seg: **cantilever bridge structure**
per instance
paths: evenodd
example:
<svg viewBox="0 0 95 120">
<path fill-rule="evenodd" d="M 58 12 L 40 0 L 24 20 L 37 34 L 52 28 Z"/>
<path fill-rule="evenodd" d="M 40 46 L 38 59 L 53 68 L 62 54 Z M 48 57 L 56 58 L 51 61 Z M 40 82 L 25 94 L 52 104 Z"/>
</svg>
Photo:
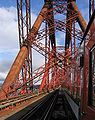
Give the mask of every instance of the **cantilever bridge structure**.
<svg viewBox="0 0 95 120">
<path fill-rule="evenodd" d="M 56 89 L 63 89 L 70 92 L 69 93 L 73 96 L 81 101 L 80 104 L 80 111 L 85 114 L 86 109 L 86 105 L 87 87 L 88 71 L 88 67 L 87 65 L 89 61 L 88 60 L 89 55 L 87 54 L 87 50 L 89 50 L 91 46 L 95 43 L 92 39 L 93 39 L 91 35 L 94 33 L 94 25 L 93 20 L 94 18 L 92 14 L 89 24 L 87 24 L 79 10 L 75 0 L 45 0 L 43 6 L 32 27 L 31 26 L 31 9 L 30 5 L 31 1 L 29 0 L 17 0 L 18 23 L 19 37 L 19 41 L 20 49 L 14 61 L 4 82 L 0 90 L 0 101 L 9 100 L 14 99 L 14 100 L 23 96 L 28 99 L 24 101 L 27 101 L 31 99 L 31 96 L 33 96 L 37 95 L 38 97 L 42 94 L 50 94 L 52 90 L 53 91 L 56 91 Z M 41 66 L 34 70 L 32 68 L 33 65 L 32 60 L 32 53 L 33 49 L 42 55 L 45 59 L 45 63 Z M 58 40 L 63 43 L 65 44 L 58 45 Z M 16 103 L 21 103 L 25 100 L 20 99 L 22 100 Z M 35 91 L 34 89 L 38 84 L 38 87 Z M 10 108 L 10 105 L 6 106 Z M 15 107 L 11 108 L 15 110 Z M 82 71 L 83 73 L 83 78 L 82 75 Z M 88 31 L 90 30 L 91 32 Z"/>
</svg>

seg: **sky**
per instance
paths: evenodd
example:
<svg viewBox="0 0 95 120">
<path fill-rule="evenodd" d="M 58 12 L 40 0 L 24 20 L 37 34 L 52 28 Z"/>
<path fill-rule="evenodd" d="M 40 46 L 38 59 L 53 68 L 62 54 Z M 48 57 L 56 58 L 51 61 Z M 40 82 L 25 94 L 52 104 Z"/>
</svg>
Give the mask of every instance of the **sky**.
<svg viewBox="0 0 95 120">
<path fill-rule="evenodd" d="M 2 82 L 5 78 L 15 58 L 19 50 L 18 30 L 17 17 L 16 4 L 16 0 L 0 0 L 0 82 Z M 43 5 L 44 1 L 45 0 L 31 0 L 31 10 L 32 20 L 32 24 L 33 24 L 37 16 Z M 76 1 L 79 9 L 82 13 L 82 14 L 88 23 L 88 0 L 78 0 Z M 43 63 L 43 59 L 41 56 L 39 61 L 37 61 L 37 58 L 39 58 L 39 55 L 37 53 L 32 56 L 34 56 L 34 60 L 33 64 L 36 65 L 32 67 L 36 67 L 40 65 L 40 63 Z"/>
</svg>

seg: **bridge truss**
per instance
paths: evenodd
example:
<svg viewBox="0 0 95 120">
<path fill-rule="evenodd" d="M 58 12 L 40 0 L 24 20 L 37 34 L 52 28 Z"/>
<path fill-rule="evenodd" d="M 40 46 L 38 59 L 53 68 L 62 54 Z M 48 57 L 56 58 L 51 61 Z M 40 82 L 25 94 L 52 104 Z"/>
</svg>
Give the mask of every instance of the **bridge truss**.
<svg viewBox="0 0 95 120">
<path fill-rule="evenodd" d="M 84 106 L 85 102 L 86 85 L 87 85 L 85 81 L 87 79 L 87 75 L 88 69 L 86 65 L 88 64 L 88 56 L 86 53 L 84 56 L 85 49 L 89 49 L 89 46 L 86 47 L 87 42 L 91 39 L 91 35 L 93 31 L 93 28 L 91 33 L 86 34 L 86 42 L 83 42 L 83 38 L 85 34 L 86 27 L 87 25 L 78 8 L 76 4 L 75 0 L 45 0 L 42 8 L 37 18 L 32 27 L 31 26 L 31 6 L 30 8 L 31 1 L 29 0 L 17 0 L 18 23 L 19 37 L 19 41 L 20 49 L 18 54 L 4 82 L 0 91 L 0 99 L 8 98 L 28 94 L 41 93 L 42 91 L 47 92 L 54 90 L 60 87 L 67 89 L 74 95 L 77 97 L 82 96 L 83 96 L 83 101 L 82 103 Z M 34 70 L 33 68 L 32 55 L 33 49 L 43 56 L 44 56 L 45 60 L 44 64 L 41 66 Z M 39 83 L 39 86 L 35 93 L 34 89 L 37 84 L 38 85 Z M 85 78 L 84 82 L 85 84 L 82 85 L 82 80 Z M 84 78 L 81 77 L 84 70 Z M 81 94 L 81 92 L 83 89 L 85 93 Z M 85 59 L 84 64 L 83 63 L 83 59 L 84 57 Z M 92 7 L 91 5 L 90 13 L 91 13 Z M 83 64 L 85 67 L 83 69 Z"/>
<path fill-rule="evenodd" d="M 25 94 L 33 92 L 33 86 L 38 83 L 40 83 L 39 87 L 38 92 L 44 91 L 48 91 L 52 89 L 56 89 L 57 87 L 62 86 L 66 87 L 72 91 L 73 93 L 75 92 L 79 94 L 80 88 L 80 72 L 79 57 L 82 53 L 80 51 L 79 45 L 82 39 L 83 34 L 86 28 L 86 23 L 84 19 L 79 11 L 75 1 L 70 0 L 64 1 L 66 0 L 45 0 L 45 3 L 36 20 L 34 24 L 31 29 L 31 19 L 30 0 L 17 0 L 18 21 L 19 39 L 20 50 L 7 76 L 2 87 L 0 96 L 4 98 L 5 97 L 9 97 L 16 96 L 20 94 Z M 38 52 L 45 57 L 45 64 L 41 66 L 35 70 L 32 69 L 32 49 L 36 50 Z M 59 45 L 58 46 L 58 42 L 62 43 L 64 44 Z"/>
</svg>

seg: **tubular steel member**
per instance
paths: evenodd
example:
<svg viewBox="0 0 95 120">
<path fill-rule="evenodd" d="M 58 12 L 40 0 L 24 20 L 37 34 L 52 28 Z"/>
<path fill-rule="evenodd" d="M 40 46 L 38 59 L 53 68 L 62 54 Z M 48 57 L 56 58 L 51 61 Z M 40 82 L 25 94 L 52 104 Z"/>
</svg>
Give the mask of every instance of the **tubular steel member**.
<svg viewBox="0 0 95 120">
<path fill-rule="evenodd" d="M 73 9 L 75 12 L 78 13 L 78 17 L 77 17 L 77 20 L 83 32 L 85 32 L 86 29 L 86 23 L 79 10 L 78 10 L 78 8 L 76 4 L 73 0 L 71 1 L 68 0 L 68 2 L 70 2 L 71 6 L 68 6 L 71 7 L 71 9 Z M 71 40 L 70 34 L 68 33 L 68 30 L 66 34 L 67 34 L 67 38 L 68 38 L 68 40 L 67 43 L 65 43 L 65 49 L 66 49 L 66 47 L 69 48 L 70 40 Z M 71 31 L 71 29 L 70 28 L 73 28 L 71 27 L 71 23 L 70 22 L 68 24 L 70 24 L 70 28 L 69 28 L 69 31 Z M 69 13 L 67 13 L 67 20 L 69 16 L 68 16 Z M 71 52 L 72 52 L 72 46 L 71 46 Z M 68 44 L 66 45 L 66 44 Z M 69 42 L 68 42 L 69 41 Z M 75 73 L 74 73 L 75 74 Z M 78 84 L 78 83 L 77 83 Z"/>
<path fill-rule="evenodd" d="M 75 11 L 76 12 L 78 13 L 78 16 L 77 20 L 83 32 L 85 32 L 87 24 L 86 23 L 86 22 L 82 16 L 79 10 L 78 9 L 78 8 L 75 2 L 73 0 L 71 3 L 72 7 Z"/>
<path fill-rule="evenodd" d="M 72 27 L 72 20 L 69 20 L 72 15 L 71 10 L 72 8 L 70 3 L 69 5 L 70 1 L 71 0 L 67 0 L 67 4 L 68 2 L 67 7 L 67 21 L 66 25 L 67 27 L 68 25 L 68 29 L 66 26 L 66 34 L 65 45 L 65 50 L 67 50 L 68 49 L 72 38 L 71 39 L 72 35 L 71 37 Z"/>
<path fill-rule="evenodd" d="M 39 88 L 39 92 L 41 92 L 43 89 L 44 88 L 48 86 L 49 84 L 49 79 L 48 78 L 49 74 L 49 70 L 47 70 L 47 69 L 49 65 L 48 64 L 50 63 L 47 63 L 44 69 L 45 69 L 45 72 L 43 77 L 42 80 L 41 84 Z M 47 87 L 46 89 L 48 89 Z"/>
<path fill-rule="evenodd" d="M 28 37 L 28 39 L 29 45 L 33 45 L 31 44 L 33 43 L 35 39 L 33 38 L 35 38 L 39 28 L 40 28 L 41 25 L 44 19 L 47 14 L 48 10 L 48 6 L 49 5 L 45 4 L 42 9 L 37 18 L 33 26 L 30 30 Z"/>
<path fill-rule="evenodd" d="M 92 14 L 94 11 L 94 5 L 95 1 L 93 0 L 89 0 L 89 20 L 91 18 Z"/>
<path fill-rule="evenodd" d="M 48 24 L 49 32 L 49 41 L 47 42 L 51 42 L 51 46 L 53 50 L 54 52 L 55 50 L 53 57 L 57 56 L 55 55 L 56 53 L 56 44 L 55 35 L 54 22 L 54 16 L 52 8 L 53 10 L 53 1 L 51 0 L 43 0 L 46 2 L 44 3 L 48 5 L 48 13 L 46 19 L 46 23 Z M 45 75 L 43 76 L 46 76 L 46 73 L 48 78 L 47 77 L 48 80 L 44 83 L 48 84 L 46 86 L 50 85 L 49 84 L 49 71 L 46 71 Z M 42 86 L 41 88 L 42 85 L 41 83 L 40 90 L 41 92 L 41 90 Z M 48 52 L 48 56 L 49 58 L 49 54 Z M 49 48 L 50 50 L 50 45 Z M 48 91 L 48 86 L 47 89 Z M 51 12 L 51 10 L 52 10 L 52 11 Z M 53 27 L 52 28 L 52 26 L 53 26 Z M 46 36 L 47 38 L 47 35 Z M 54 60 L 54 62 L 55 62 L 55 61 Z M 53 70 L 53 69 L 52 68 L 52 70 Z M 43 79 L 44 81 L 44 78 Z M 43 83 L 43 82 L 42 81 L 42 83 Z"/>
<path fill-rule="evenodd" d="M 48 5 L 48 9 L 49 11 L 52 10 L 51 12 L 48 12 L 48 18 L 46 18 L 48 24 L 49 30 L 49 38 L 51 42 L 52 49 L 56 51 L 56 46 L 55 33 L 54 27 L 50 27 L 53 26 L 54 26 L 54 17 L 53 12 L 52 8 L 53 10 L 53 5 L 52 0 L 45 0 L 45 1 Z"/>
<path fill-rule="evenodd" d="M 22 67 L 23 67 L 23 63 L 24 64 L 26 59 L 29 54 L 28 47 L 32 46 L 33 44 L 34 46 L 34 41 L 36 45 L 36 40 L 35 38 L 41 25 L 44 20 L 45 19 L 47 18 L 47 22 L 49 22 L 49 23 L 50 24 L 54 24 L 52 20 L 50 19 L 49 19 L 49 21 L 48 20 L 47 16 L 49 16 L 48 14 L 49 8 L 49 6 L 47 2 L 46 3 L 43 7 L 35 22 L 33 26 L 30 30 L 28 35 L 24 41 L 26 45 L 27 46 L 21 46 L 21 50 L 20 50 L 19 54 L 24 54 L 23 60 L 21 57 L 17 57 L 17 58 L 13 65 L 13 68 L 11 68 L 9 73 L 6 79 L 4 85 L 3 83 L 2 89 L 2 95 L 6 96 L 5 95 L 5 93 L 8 94 L 8 90 L 10 87 L 11 83 L 13 83 L 18 76 Z M 52 28 L 51 27 L 51 26 L 48 25 L 48 27 L 51 28 L 51 29 L 49 29 L 49 34 L 50 35 L 52 36 L 48 39 L 52 39 L 52 42 L 53 40 L 52 45 L 53 43 L 52 48 L 53 51 L 54 48 L 54 54 L 57 54 L 56 50 L 55 52 L 56 46 L 56 44 L 54 40 L 53 39 L 55 37 L 54 33 L 55 35 L 54 27 Z M 55 65 L 55 67 L 53 70 L 53 73 L 58 70 L 56 69 L 54 69 L 56 68 L 56 64 L 54 63 L 58 63 L 59 62 L 59 58 L 58 61 L 54 61 L 56 62 L 52 61 L 52 63 L 50 65 L 54 64 Z M 57 74 L 53 74 L 55 75 L 51 77 L 56 79 L 55 80 L 55 81 L 52 82 L 57 84 L 59 80 L 59 79 L 54 78 L 57 76 L 58 77 L 59 75 Z M 61 57 L 62 61 L 64 57 L 62 54 L 62 58 L 60 54 L 60 57 L 58 53 L 58 58 Z M 24 84 L 24 82 L 20 88 L 23 88 L 24 85 L 27 84 L 27 83 Z M 52 18 L 52 13 L 50 13 L 50 17 L 51 18 Z M 19 66 L 17 64 L 18 60 L 20 65 Z M 53 54 L 52 58 L 56 57 Z M 84 22 L 80 20 L 80 23 Z M 48 54 L 50 54 L 50 50 L 49 52 L 48 50 Z M 14 64 L 17 65 L 17 66 L 14 66 Z M 70 66 L 68 63 L 68 67 Z M 25 50 L 22 49 L 26 48 L 25 49 Z M 69 58 L 67 57 L 66 57 L 67 59 Z M 14 71 L 14 72 L 12 71 L 13 69 Z M 47 72 L 46 76 L 48 74 Z M 3 87 L 3 86 L 7 86 L 5 87 Z M 79 12 L 78 9 L 77 11 Z M 44 70 L 45 72 L 45 67 Z M 25 82 L 27 82 L 26 80 Z M 51 52 L 53 53 L 52 51 Z M 50 63 L 50 60 L 49 61 Z M 39 73 L 38 74 L 39 76 Z"/>
<path fill-rule="evenodd" d="M 50 39 L 52 49 L 54 52 L 52 56 L 53 59 L 54 57 L 54 61 L 53 61 L 55 64 L 56 60 L 56 42 L 55 35 L 54 22 L 54 14 L 52 8 L 53 10 L 53 1 L 51 0 L 46 0 L 47 3 L 48 1 L 49 8 L 48 9 L 49 11 L 52 10 L 51 12 L 48 12 L 48 18 L 46 18 L 48 24 L 49 30 L 49 41 Z M 56 64 L 53 69 L 52 67 L 52 79 L 55 74 Z M 53 27 L 52 28 L 52 26 L 53 26 Z M 47 82 L 46 81 L 46 83 L 47 83 Z"/>
<path fill-rule="evenodd" d="M 7 97 L 8 90 L 12 82 L 13 83 L 15 81 L 22 67 L 23 63 L 25 60 L 28 54 L 28 48 L 25 46 L 23 46 L 19 52 L 10 70 L 2 86 L 0 93 L 0 99 L 5 98 L 3 97 Z"/>
<path fill-rule="evenodd" d="M 8 96 L 5 96 L 8 94 L 8 88 L 9 88 L 11 83 L 15 81 L 15 80 L 18 76 L 20 71 L 23 66 L 25 60 L 28 54 L 28 48 L 26 46 L 22 46 L 21 49 L 18 54 L 15 61 L 14 62 L 7 76 L 3 85 L 2 86 L 0 95 L 1 97 L 1 99 Z M 46 14 L 48 10 L 47 5 L 45 4 L 42 9 L 35 22 L 31 30 L 30 34 L 28 38 L 29 42 L 31 39 L 31 42 L 35 40 L 34 39 L 36 36 L 37 32 L 40 27 L 41 24 L 44 19 L 44 17 Z M 5 94 L 6 92 L 6 95 Z"/>
<path fill-rule="evenodd" d="M 69 26 L 65 28 L 67 29 L 66 30 L 65 43 L 65 54 L 68 54 L 68 50 L 70 46 L 70 42 L 72 45 L 72 33 L 71 35 L 72 31 L 72 23 L 73 25 L 72 21 L 73 23 L 72 19 L 70 19 L 72 16 L 72 10 L 71 12 L 72 8 L 72 7 L 70 3 L 72 1 L 68 0 L 67 1 L 67 14 L 66 19 L 67 23 L 66 21 L 66 26 Z M 66 61 L 64 65 L 68 64 L 66 63 Z M 71 47 L 71 49 L 72 49 L 72 48 Z"/>
<path fill-rule="evenodd" d="M 30 11 L 31 12 L 30 8 L 31 8 L 30 4 L 30 0 L 17 0 L 17 4 L 18 18 L 18 23 L 19 37 L 19 42 L 20 48 L 21 48 L 27 38 L 29 32 L 31 27 L 31 15 Z M 28 45 L 28 55 L 23 65 L 22 69 L 21 74 L 23 81 L 24 84 L 27 80 L 27 76 L 29 79 L 32 78 L 32 50 Z M 33 83 L 30 83 L 29 88 L 32 89 L 33 87 Z M 27 92 L 27 88 L 26 87 L 22 88 L 25 89 Z M 28 74 L 27 72 L 28 70 Z"/>
<path fill-rule="evenodd" d="M 83 74 L 84 74 L 83 78 L 84 76 L 83 80 L 82 99 L 81 108 L 82 116 L 82 120 L 88 119 L 88 120 L 92 119 L 90 120 L 94 120 L 95 118 L 95 111 L 94 107 L 91 102 L 92 102 L 92 92 L 91 94 L 92 90 L 92 86 L 94 85 L 94 81 L 93 80 L 93 84 L 91 84 L 91 81 L 92 83 L 91 78 L 92 73 L 91 68 L 92 63 L 91 59 L 92 61 L 91 56 L 91 50 L 95 44 L 95 39 L 94 41 L 95 37 L 95 31 L 94 33 L 95 29 L 95 25 L 94 23 L 95 17 L 95 9 L 88 24 L 86 30 L 84 34 L 82 42 L 83 40 L 84 42 L 84 69 Z M 89 37 L 87 35 L 90 31 L 90 35 L 89 39 L 85 37 Z M 92 78 L 94 79 L 94 77 Z"/>
<path fill-rule="evenodd" d="M 87 24 L 86 26 L 86 22 L 82 16 L 79 10 L 78 9 L 78 8 L 74 0 L 68 0 L 67 2 L 68 4 L 67 9 L 71 9 L 75 9 L 73 10 L 78 13 L 78 15 L 77 20 L 83 32 L 85 32 Z M 70 34 L 72 30 L 72 21 L 68 21 L 67 24 L 69 27 L 69 29 L 66 29 L 66 35 L 65 48 L 66 51 L 66 47 L 68 50 L 71 39 L 71 34 Z M 69 11 L 67 10 L 67 20 L 68 20 L 70 16 L 71 18 L 71 13 L 72 15 L 71 11 Z"/>
</svg>

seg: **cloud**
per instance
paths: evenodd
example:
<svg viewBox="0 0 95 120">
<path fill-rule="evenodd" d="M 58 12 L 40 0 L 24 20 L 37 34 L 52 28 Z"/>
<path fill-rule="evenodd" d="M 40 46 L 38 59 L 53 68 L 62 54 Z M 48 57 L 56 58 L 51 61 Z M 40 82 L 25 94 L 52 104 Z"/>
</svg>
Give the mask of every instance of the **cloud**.
<svg viewBox="0 0 95 120">
<path fill-rule="evenodd" d="M 36 13 L 35 15 L 33 11 L 32 10 L 31 15 L 31 25 L 32 27 L 37 17 Z"/>
<path fill-rule="evenodd" d="M 0 10 L 0 27 L 1 25 L 0 30 L 0 81 L 4 80 L 9 71 L 10 68 L 13 62 L 16 57 L 19 50 L 18 34 L 18 29 L 17 16 L 17 12 L 15 7 L 11 7 L 7 8 L 1 7 Z M 41 55 L 37 54 L 38 53 L 34 51 L 33 54 L 33 69 L 37 69 L 36 68 L 43 64 L 43 57 Z M 32 26 L 34 22 L 37 17 L 37 15 L 35 15 L 32 11 L 31 13 L 31 22 L 32 22 L 31 24 Z"/>
<path fill-rule="evenodd" d="M 33 51 L 33 70 L 37 69 L 39 67 L 44 64 L 44 59 L 45 61 L 44 57 L 45 56 L 43 56 L 34 50 Z"/>
<path fill-rule="evenodd" d="M 13 49 L 18 48 L 18 38 L 17 25 L 16 12 L 16 8 L 14 7 L 6 8 L 2 7 L 1 9 L 0 7 L 0 26 L 3 26 L 1 27 L 0 28 L 0 50 L 9 49 Z"/>
<path fill-rule="evenodd" d="M 6 76 L 14 60 L 15 59 L 18 52 L 18 49 L 9 49 L 7 50 L 6 50 L 2 51 L 4 50 L 0 51 L 0 80 L 5 79 Z"/>
<path fill-rule="evenodd" d="M 65 33 L 61 32 L 56 32 L 56 45 L 59 46 L 61 45 L 62 46 L 66 45 L 65 44 Z"/>
<path fill-rule="evenodd" d="M 11 7 L 7 8 L 1 7 L 0 10 L 0 27 L 1 25 L 0 30 L 0 80 L 3 80 L 6 76 L 12 63 L 15 58 L 16 55 L 18 51 L 18 39 L 17 24 L 17 20 L 16 9 L 15 7 Z"/>
<path fill-rule="evenodd" d="M 0 30 L 0 50 L 1 50 L 7 49 L 6 50 L 10 49 L 8 50 L 13 49 L 11 50 L 15 49 L 18 49 L 19 48 L 18 33 L 19 35 L 18 31 L 18 27 L 17 16 L 17 12 L 15 7 L 11 7 L 7 8 L 1 7 L 0 10 L 0 27 L 1 25 Z M 31 16 L 32 26 L 36 18 L 36 16 L 32 11 Z"/>
<path fill-rule="evenodd" d="M 0 63 L 0 72 L 2 72 L 6 73 L 7 72 L 9 67 L 10 67 L 10 61 L 4 60 Z"/>
</svg>

